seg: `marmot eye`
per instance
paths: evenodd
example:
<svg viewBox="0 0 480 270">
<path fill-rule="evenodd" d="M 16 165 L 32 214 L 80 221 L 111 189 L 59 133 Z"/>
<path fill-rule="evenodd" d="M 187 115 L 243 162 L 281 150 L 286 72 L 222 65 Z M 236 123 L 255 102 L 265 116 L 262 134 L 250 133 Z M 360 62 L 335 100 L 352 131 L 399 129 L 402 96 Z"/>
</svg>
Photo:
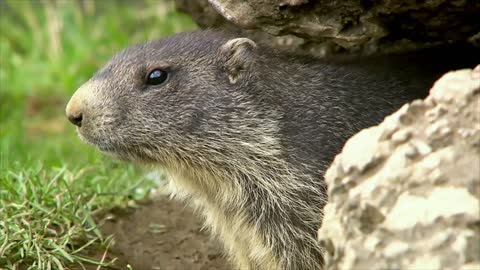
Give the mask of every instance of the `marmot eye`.
<svg viewBox="0 0 480 270">
<path fill-rule="evenodd" d="M 166 81 L 166 80 L 168 76 L 167 72 L 159 69 L 153 69 L 148 75 L 146 80 L 146 84 L 149 85 L 157 85 L 161 84 Z"/>
</svg>

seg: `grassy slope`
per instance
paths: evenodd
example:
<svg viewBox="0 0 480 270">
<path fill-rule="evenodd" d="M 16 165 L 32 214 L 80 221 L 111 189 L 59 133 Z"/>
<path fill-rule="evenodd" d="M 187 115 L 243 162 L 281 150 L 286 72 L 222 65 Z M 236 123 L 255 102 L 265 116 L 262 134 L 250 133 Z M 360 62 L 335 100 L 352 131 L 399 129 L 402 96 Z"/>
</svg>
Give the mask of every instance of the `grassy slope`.
<svg viewBox="0 0 480 270">
<path fill-rule="evenodd" d="M 74 1 L 45 2 L 20 0 L 11 0 L 0 4 L 0 268 L 17 269 L 19 265 L 29 266 L 33 269 L 62 269 L 66 264 L 77 263 L 87 260 L 77 251 L 85 244 L 107 246 L 109 241 L 96 231 L 92 215 L 96 210 L 126 204 L 128 200 L 143 197 L 153 184 L 142 176 L 143 172 L 127 164 L 104 157 L 88 146 L 81 144 L 72 127 L 64 119 L 64 107 L 70 95 L 119 49 L 134 43 L 167 35 L 195 27 L 190 19 L 173 11 L 171 5 L 154 0 L 139 4 L 134 1 L 86 1 L 81 5 Z"/>
</svg>

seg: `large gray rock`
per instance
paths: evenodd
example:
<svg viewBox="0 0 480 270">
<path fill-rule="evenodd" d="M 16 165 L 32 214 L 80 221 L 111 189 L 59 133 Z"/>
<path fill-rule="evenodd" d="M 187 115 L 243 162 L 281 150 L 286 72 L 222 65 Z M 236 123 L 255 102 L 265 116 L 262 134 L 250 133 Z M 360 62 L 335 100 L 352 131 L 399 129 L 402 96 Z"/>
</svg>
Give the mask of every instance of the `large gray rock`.
<svg viewBox="0 0 480 270">
<path fill-rule="evenodd" d="M 258 29 L 246 29 L 239 26 L 223 17 L 207 0 L 175 0 L 176 6 L 178 10 L 190 14 L 196 23 L 202 28 L 217 28 L 229 31 L 229 32 L 236 33 L 240 36 L 248 37 L 257 42 L 262 42 L 281 49 L 285 49 L 296 52 L 321 56 L 325 55 L 328 50 L 332 50 L 332 46 L 324 43 L 310 42 L 302 38 L 292 35 L 272 35 Z"/>
<path fill-rule="evenodd" d="M 348 141 L 325 175 L 329 188 L 329 201 L 326 207 L 322 226 L 319 232 L 319 239 L 325 247 L 326 269 L 480 269 L 480 65 L 474 70 L 462 70 L 448 73 L 436 82 L 427 99 L 414 101 L 387 118 L 380 125 L 363 130 Z"/>
<path fill-rule="evenodd" d="M 425 1 L 411 0 L 404 1 L 344 0 L 243 0 L 176 0 L 177 6 L 182 10 L 191 14 L 201 27 L 225 27 L 231 30 L 242 31 L 246 34 L 259 33 L 261 39 L 268 40 L 273 44 L 283 46 L 293 50 L 316 54 L 322 54 L 337 51 L 341 48 L 356 52 L 369 53 L 381 50 L 389 51 L 410 49 L 443 43 L 480 40 L 480 0 L 429 0 Z M 253 29 L 258 31 L 245 31 L 239 29 Z M 266 33 L 282 38 L 269 37 Z"/>
</svg>

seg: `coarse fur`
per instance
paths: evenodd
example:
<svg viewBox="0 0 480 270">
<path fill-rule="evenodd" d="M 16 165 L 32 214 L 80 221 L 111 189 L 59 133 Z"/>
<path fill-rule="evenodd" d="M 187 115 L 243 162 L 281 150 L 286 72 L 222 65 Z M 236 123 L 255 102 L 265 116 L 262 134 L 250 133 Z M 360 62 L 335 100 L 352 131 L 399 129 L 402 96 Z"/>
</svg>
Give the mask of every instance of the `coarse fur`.
<svg viewBox="0 0 480 270">
<path fill-rule="evenodd" d="M 237 39 L 226 34 L 212 31 L 197 31 L 129 47 L 118 54 L 75 93 L 67 107 L 68 117 L 82 117 L 78 130 L 82 139 L 103 151 L 124 159 L 158 166 L 167 170 L 171 194 L 195 206 L 204 217 L 210 230 L 221 239 L 238 269 L 321 269 L 323 262 L 321 248 L 315 238 L 322 219 L 322 210 L 327 200 L 326 186 L 322 175 L 347 138 L 361 129 L 375 124 L 408 101 L 425 95 L 435 76 L 421 74 L 422 80 L 417 80 L 411 75 L 419 72 L 406 69 L 393 70 L 384 62 L 375 59 L 360 65 L 327 60 L 311 59 L 279 52 L 244 38 Z M 151 86 L 145 84 L 146 75 L 156 67 L 168 72 L 168 80 L 161 85 Z"/>
</svg>

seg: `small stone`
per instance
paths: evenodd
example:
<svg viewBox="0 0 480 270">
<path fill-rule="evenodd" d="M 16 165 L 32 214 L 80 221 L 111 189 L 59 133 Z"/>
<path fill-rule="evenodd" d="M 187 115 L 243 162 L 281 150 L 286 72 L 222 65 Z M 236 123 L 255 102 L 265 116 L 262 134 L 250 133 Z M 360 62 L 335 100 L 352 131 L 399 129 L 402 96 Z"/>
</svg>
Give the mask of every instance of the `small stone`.
<svg viewBox="0 0 480 270">
<path fill-rule="evenodd" d="M 358 133 L 349 140 L 346 144 L 344 148 L 349 150 L 344 150 L 341 159 L 342 166 L 344 171 L 348 174 L 354 171 L 362 172 L 368 167 L 372 167 L 376 165 L 381 159 L 382 155 L 376 151 L 377 147 L 377 142 L 380 134 L 378 129 L 371 128 L 373 129 L 366 129 Z M 357 154 L 362 152 L 362 155 Z M 355 143 L 357 142 L 363 142 L 361 143 Z"/>
<path fill-rule="evenodd" d="M 414 145 L 418 152 L 421 156 L 425 156 L 431 153 L 432 152 L 432 148 L 429 145 L 422 141 L 417 140 L 417 141 L 414 142 Z"/>
<path fill-rule="evenodd" d="M 457 131 L 457 132 L 462 138 L 466 138 L 471 137 L 480 132 L 478 131 L 480 130 L 464 128 L 459 128 Z"/>
<path fill-rule="evenodd" d="M 383 123 L 384 127 L 382 132 L 379 138 L 380 141 L 389 140 L 393 134 L 399 130 L 400 128 L 399 118 L 395 115 L 391 115 L 386 117 Z"/>
<path fill-rule="evenodd" d="M 425 107 L 423 100 L 420 100 L 418 99 L 411 102 L 409 108 L 408 107 L 408 112 L 412 114 L 419 114 Z"/>
<path fill-rule="evenodd" d="M 437 249 L 443 247 L 449 243 L 453 238 L 452 231 L 453 230 L 449 229 L 444 232 L 445 233 L 435 235 L 434 237 L 430 239 L 428 244 L 433 248 L 431 249 Z"/>
<path fill-rule="evenodd" d="M 451 133 L 451 129 L 449 127 L 449 123 L 447 119 L 443 119 L 441 120 L 436 122 L 432 125 L 428 127 L 426 131 L 426 135 L 430 138 L 440 138 L 445 136 Z"/>
<path fill-rule="evenodd" d="M 434 185 L 440 185 L 445 183 L 448 181 L 448 177 L 446 176 L 445 175 L 443 171 L 438 168 L 436 168 L 430 173 L 429 178 L 434 180 L 432 181 Z"/>
<path fill-rule="evenodd" d="M 418 150 L 415 146 L 410 144 L 411 145 L 408 145 L 405 151 L 405 156 L 410 159 L 414 159 L 415 158 L 419 155 L 419 151 Z"/>
<path fill-rule="evenodd" d="M 379 238 L 369 235 L 365 241 L 365 248 L 372 252 L 376 251 L 378 245 L 380 245 L 382 241 Z"/>
<path fill-rule="evenodd" d="M 399 116 L 399 122 L 404 125 L 409 125 L 415 121 L 415 116 L 409 113 L 410 104 L 406 104 L 397 112 Z"/>
<path fill-rule="evenodd" d="M 438 105 L 432 109 L 426 112 L 426 116 L 430 123 L 435 121 L 446 114 L 448 111 L 446 107 L 444 105 L 440 104 Z"/>
<path fill-rule="evenodd" d="M 391 140 L 395 143 L 397 144 L 401 144 L 405 142 L 410 139 L 413 133 L 411 129 L 404 129 L 399 131 L 398 131 L 393 134 Z"/>
<path fill-rule="evenodd" d="M 398 256 L 405 253 L 409 250 L 408 245 L 408 244 L 398 241 L 394 241 L 396 242 L 392 242 L 386 246 L 383 252 L 384 255 L 388 258 L 390 258 Z"/>
</svg>

